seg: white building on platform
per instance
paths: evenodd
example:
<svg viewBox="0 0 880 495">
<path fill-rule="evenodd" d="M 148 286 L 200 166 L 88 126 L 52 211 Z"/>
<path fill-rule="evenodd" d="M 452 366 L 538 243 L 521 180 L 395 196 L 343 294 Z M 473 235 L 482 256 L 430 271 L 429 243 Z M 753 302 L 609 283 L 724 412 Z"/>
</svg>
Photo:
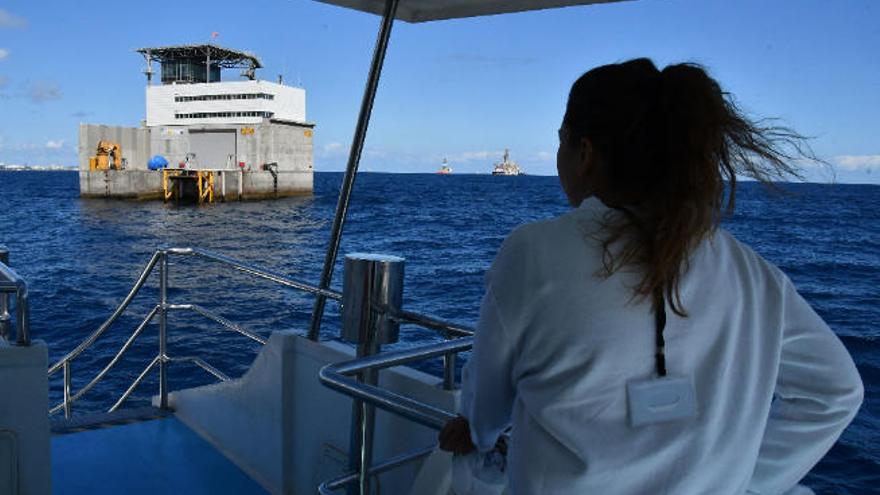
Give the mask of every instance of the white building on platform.
<svg viewBox="0 0 880 495">
<path fill-rule="evenodd" d="M 272 82 L 257 80 L 148 86 L 146 93 L 147 110 L 146 115 L 146 126 L 151 127 L 164 125 L 171 126 L 209 124 L 259 124 L 265 119 L 299 123 L 305 123 L 305 90 Z"/>
</svg>

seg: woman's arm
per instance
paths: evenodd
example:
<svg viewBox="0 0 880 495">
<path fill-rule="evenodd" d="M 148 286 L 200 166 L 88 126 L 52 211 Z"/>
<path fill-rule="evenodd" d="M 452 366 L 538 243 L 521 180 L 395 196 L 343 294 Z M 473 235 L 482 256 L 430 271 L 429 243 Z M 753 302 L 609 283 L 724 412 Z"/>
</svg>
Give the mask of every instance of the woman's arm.
<svg viewBox="0 0 880 495">
<path fill-rule="evenodd" d="M 514 357 L 513 346 L 506 334 L 500 318 L 496 300 L 490 285 L 482 301 L 480 315 L 475 334 L 475 340 L 472 355 L 464 367 L 462 379 L 462 395 L 461 414 L 469 421 L 471 439 L 480 452 L 490 451 L 495 445 L 501 432 L 510 424 L 515 392 L 512 375 Z"/>
<path fill-rule="evenodd" d="M 797 292 L 787 277 L 784 281 L 783 310 L 783 337 L 776 393 L 748 493 L 767 494 L 782 493 L 793 486 L 824 456 L 856 414 L 863 398 L 863 385 L 851 357 L 841 342 L 827 325 Z"/>
</svg>

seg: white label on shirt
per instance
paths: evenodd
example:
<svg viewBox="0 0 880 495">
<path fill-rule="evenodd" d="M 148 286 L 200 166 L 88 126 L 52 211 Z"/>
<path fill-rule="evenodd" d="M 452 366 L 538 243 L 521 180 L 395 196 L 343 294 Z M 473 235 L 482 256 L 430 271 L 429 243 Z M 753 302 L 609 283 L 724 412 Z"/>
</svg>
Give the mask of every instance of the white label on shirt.
<svg viewBox="0 0 880 495">
<path fill-rule="evenodd" d="M 692 375 L 682 377 L 665 377 L 631 382 L 627 383 L 627 392 L 630 423 L 634 427 L 676 420 L 689 419 L 696 416 L 696 410 L 695 389 Z"/>
</svg>

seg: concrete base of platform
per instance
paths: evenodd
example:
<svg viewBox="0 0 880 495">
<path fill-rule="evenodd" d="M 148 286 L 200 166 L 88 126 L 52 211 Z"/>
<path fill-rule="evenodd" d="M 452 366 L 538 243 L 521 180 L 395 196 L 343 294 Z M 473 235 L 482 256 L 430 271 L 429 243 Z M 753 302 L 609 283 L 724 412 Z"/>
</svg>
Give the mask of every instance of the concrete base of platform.
<svg viewBox="0 0 880 495">
<path fill-rule="evenodd" d="M 313 194 L 313 175 L 311 171 L 280 171 L 275 175 L 267 171 L 254 171 L 240 172 L 235 170 L 221 172 L 225 177 L 225 189 L 222 184 L 219 174 L 215 180 L 214 202 L 264 199 Z M 80 170 L 80 197 L 97 198 L 143 200 L 163 199 L 162 171 L 127 170 L 85 171 Z"/>
<path fill-rule="evenodd" d="M 162 172 L 147 169 L 152 156 L 162 156 L 171 170 L 183 166 L 188 170 L 214 170 L 226 177 L 225 200 L 261 199 L 311 194 L 313 190 L 313 124 L 302 122 L 291 122 L 267 118 L 256 124 L 208 124 L 143 127 L 139 128 L 86 124 L 80 124 L 79 146 L 80 193 L 82 197 L 122 199 L 163 199 Z M 97 144 L 104 141 L 119 145 L 121 170 L 93 170 L 90 163 L 97 155 Z M 220 181 L 215 181 L 215 201 L 223 196 Z"/>
<path fill-rule="evenodd" d="M 80 193 L 81 197 L 96 198 L 142 199 L 161 199 L 163 194 L 161 173 L 153 171 L 135 170 L 81 171 L 80 170 Z"/>
</svg>

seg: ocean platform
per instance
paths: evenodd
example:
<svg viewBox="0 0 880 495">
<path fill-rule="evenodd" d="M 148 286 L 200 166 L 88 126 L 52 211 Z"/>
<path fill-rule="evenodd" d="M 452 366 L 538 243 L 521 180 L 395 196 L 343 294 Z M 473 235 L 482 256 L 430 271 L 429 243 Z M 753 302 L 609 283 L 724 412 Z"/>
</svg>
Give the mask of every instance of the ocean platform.
<svg viewBox="0 0 880 495">
<path fill-rule="evenodd" d="M 80 123 L 78 140 L 80 189 L 81 197 L 127 199 L 180 199 L 186 196 L 199 202 L 205 198 L 193 196 L 194 187 L 170 192 L 163 170 L 187 177 L 202 171 L 209 180 L 203 185 L 211 191 L 204 197 L 211 200 L 238 200 L 271 198 L 312 193 L 313 189 L 313 135 L 315 124 L 306 120 L 304 89 L 285 85 L 282 80 L 273 82 L 255 79 L 255 71 L 263 66 L 254 54 L 207 44 L 138 49 L 146 60 L 146 118 L 139 128 Z M 221 69 L 242 68 L 246 81 L 221 81 Z M 153 63 L 161 64 L 161 84 L 153 85 Z M 173 186 L 184 182 L 174 180 Z"/>
</svg>

